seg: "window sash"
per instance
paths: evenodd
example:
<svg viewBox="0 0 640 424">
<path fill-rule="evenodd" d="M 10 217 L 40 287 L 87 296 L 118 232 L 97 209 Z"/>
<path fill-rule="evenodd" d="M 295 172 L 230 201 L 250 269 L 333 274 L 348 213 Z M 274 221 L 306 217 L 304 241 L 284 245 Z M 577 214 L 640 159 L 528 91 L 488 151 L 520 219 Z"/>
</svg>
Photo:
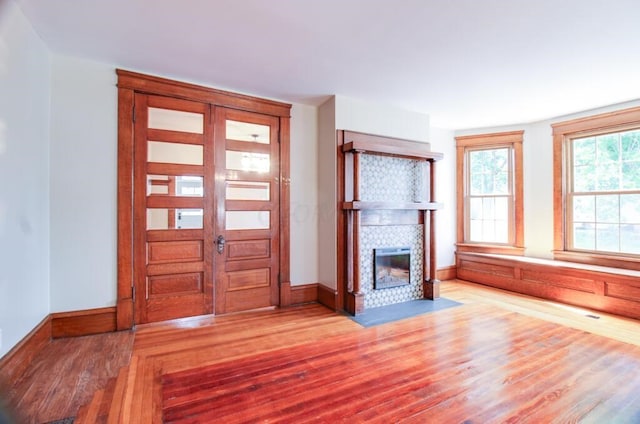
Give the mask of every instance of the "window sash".
<svg viewBox="0 0 640 424">
<path fill-rule="evenodd" d="M 514 176 L 514 151 L 512 143 L 499 145 L 465 148 L 465 156 L 464 219 L 464 243 L 472 243 L 493 244 L 506 246 L 515 244 L 515 219 Z M 507 183 L 506 192 L 472 194 L 472 182 L 473 176 L 470 158 L 471 153 L 482 151 L 501 150 L 507 149 Z M 495 205 L 506 202 L 506 213 L 501 214 L 496 220 L 495 212 L 486 214 L 486 210 L 491 204 Z M 482 201 L 482 217 L 476 216 L 474 204 Z"/>
<path fill-rule="evenodd" d="M 616 160 L 612 160 L 610 168 L 617 174 L 613 178 L 618 180 L 618 189 L 604 189 L 598 181 L 603 177 L 600 173 L 604 168 L 593 164 L 594 169 L 590 170 L 594 175 L 595 183 L 587 184 L 582 181 L 578 184 L 575 178 L 584 178 L 584 173 L 576 176 L 576 167 L 574 163 L 574 156 L 575 142 L 598 136 L 616 136 L 634 130 L 638 127 L 619 128 L 615 131 L 582 133 L 574 137 L 566 137 L 565 173 L 566 171 L 564 212 L 565 220 L 565 250 L 569 251 L 586 253 L 640 257 L 640 220 L 628 222 L 622 214 L 626 213 L 621 209 L 621 202 L 625 199 L 635 199 L 628 196 L 640 196 L 640 189 L 627 189 L 622 185 L 623 180 L 621 166 L 624 162 L 621 156 Z M 613 219 L 613 214 L 617 214 L 617 218 Z"/>
</svg>

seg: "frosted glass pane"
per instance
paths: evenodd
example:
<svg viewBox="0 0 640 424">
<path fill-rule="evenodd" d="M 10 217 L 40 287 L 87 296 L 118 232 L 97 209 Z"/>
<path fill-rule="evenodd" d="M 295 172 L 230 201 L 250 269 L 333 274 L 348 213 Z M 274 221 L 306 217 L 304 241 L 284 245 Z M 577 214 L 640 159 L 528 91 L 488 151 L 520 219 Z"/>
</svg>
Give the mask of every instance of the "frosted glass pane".
<svg viewBox="0 0 640 424">
<path fill-rule="evenodd" d="M 253 200 L 268 201 L 270 198 L 270 183 L 266 182 L 255 182 L 233 181 L 228 181 L 226 187 L 226 200 Z"/>
<path fill-rule="evenodd" d="M 197 176 L 176 176 L 176 196 L 199 197 L 203 197 L 204 188 L 203 185 L 203 177 Z"/>
<path fill-rule="evenodd" d="M 148 143 L 148 162 L 168 163 L 194 165 L 203 165 L 203 146 L 187 144 L 164 142 L 150 141 Z"/>
<path fill-rule="evenodd" d="M 154 209 L 147 209 L 147 230 L 187 229 L 203 229 L 203 209 L 178 209 L 156 208 Z"/>
<path fill-rule="evenodd" d="M 249 171 L 263 173 L 269 172 L 270 168 L 270 158 L 268 154 L 236 151 L 226 150 L 226 168 L 233 170 Z"/>
<path fill-rule="evenodd" d="M 168 229 L 170 228 L 169 217 L 169 209 L 147 209 L 147 230 L 157 230 Z"/>
<path fill-rule="evenodd" d="M 231 120 L 226 120 L 226 138 L 230 140 L 235 140 L 253 142 L 263 144 L 270 144 L 270 127 L 265 125 L 256 124 Z"/>
<path fill-rule="evenodd" d="M 176 228 L 181 229 L 199 229 L 203 228 L 203 209 L 176 209 Z"/>
<path fill-rule="evenodd" d="M 169 195 L 169 189 L 170 181 L 168 176 L 164 175 L 147 175 L 147 195 Z"/>
<path fill-rule="evenodd" d="M 270 226 L 270 211 L 226 211 L 226 230 L 239 230 L 262 229 L 268 229 Z"/>
<path fill-rule="evenodd" d="M 162 195 L 173 196 L 196 197 L 203 197 L 203 177 L 199 176 L 181 176 L 153 175 L 149 174 L 147 177 L 147 195 Z"/>
<path fill-rule="evenodd" d="M 148 128 L 203 134 L 204 122 L 204 114 L 149 107 L 148 112 Z"/>
</svg>

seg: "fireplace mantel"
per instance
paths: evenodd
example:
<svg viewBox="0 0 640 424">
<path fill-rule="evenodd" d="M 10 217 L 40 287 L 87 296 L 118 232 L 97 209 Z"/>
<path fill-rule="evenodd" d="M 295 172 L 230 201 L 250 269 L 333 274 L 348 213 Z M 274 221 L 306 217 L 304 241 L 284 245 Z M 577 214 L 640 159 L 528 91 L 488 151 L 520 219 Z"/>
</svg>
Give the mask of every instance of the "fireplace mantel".
<svg viewBox="0 0 640 424">
<path fill-rule="evenodd" d="M 342 299 L 346 311 L 352 314 L 363 313 L 365 301 L 360 272 L 360 241 L 363 213 L 367 213 L 366 222 L 378 221 L 371 218 L 371 214 L 383 214 L 384 219 L 378 219 L 388 226 L 414 224 L 421 226 L 422 268 L 422 292 L 425 298 L 433 299 L 439 296 L 439 282 L 436 277 L 436 256 L 435 211 L 443 206 L 435 200 L 435 162 L 443 158 L 443 154 L 430 151 L 430 144 L 426 143 L 341 130 L 338 134 L 338 206 L 341 211 L 338 218 L 338 288 L 338 300 Z M 368 187 L 363 187 L 362 162 L 368 158 L 364 155 L 384 156 L 409 161 L 411 193 L 413 198 L 390 199 L 386 198 L 372 198 L 362 195 Z M 384 166 L 379 178 L 375 178 L 374 185 L 381 184 L 394 184 L 393 178 L 385 174 Z M 394 192 L 395 187 L 391 185 L 383 189 L 388 192 Z M 398 191 L 407 188 L 398 186 Z M 377 159 L 393 161 L 397 159 Z M 407 162 L 402 162 L 405 170 Z M 368 174 L 370 183 L 372 174 Z"/>
</svg>

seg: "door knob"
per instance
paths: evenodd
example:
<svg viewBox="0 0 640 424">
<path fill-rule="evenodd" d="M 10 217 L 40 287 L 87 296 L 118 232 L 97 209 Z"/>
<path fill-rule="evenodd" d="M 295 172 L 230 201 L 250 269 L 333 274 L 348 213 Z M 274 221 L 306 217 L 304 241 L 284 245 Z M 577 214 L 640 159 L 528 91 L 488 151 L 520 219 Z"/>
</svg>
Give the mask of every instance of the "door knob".
<svg viewBox="0 0 640 424">
<path fill-rule="evenodd" d="M 219 254 L 222 254 L 224 250 L 224 247 L 226 242 L 225 238 L 221 235 L 220 234 L 217 238 L 216 242 L 217 244 L 217 250 Z"/>
</svg>

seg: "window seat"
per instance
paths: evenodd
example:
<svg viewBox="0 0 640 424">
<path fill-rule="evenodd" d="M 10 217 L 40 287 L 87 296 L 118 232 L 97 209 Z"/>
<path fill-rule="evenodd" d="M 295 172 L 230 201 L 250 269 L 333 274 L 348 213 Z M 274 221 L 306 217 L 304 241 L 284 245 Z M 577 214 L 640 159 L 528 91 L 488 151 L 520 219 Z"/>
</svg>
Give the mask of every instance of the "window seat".
<svg viewBox="0 0 640 424">
<path fill-rule="evenodd" d="M 539 258 L 480 253 L 456 252 L 457 278 L 515 292 L 573 305 L 628 317 L 640 319 L 640 271 Z"/>
</svg>

